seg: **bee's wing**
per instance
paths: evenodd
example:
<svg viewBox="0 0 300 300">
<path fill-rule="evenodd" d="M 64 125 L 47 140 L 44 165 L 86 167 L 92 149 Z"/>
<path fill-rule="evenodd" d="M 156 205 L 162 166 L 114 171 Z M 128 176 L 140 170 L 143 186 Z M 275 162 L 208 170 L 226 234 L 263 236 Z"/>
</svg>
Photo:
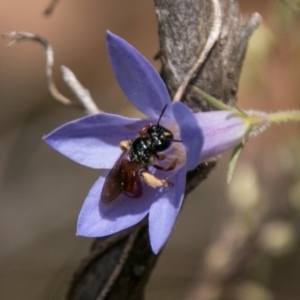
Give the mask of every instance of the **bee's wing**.
<svg viewBox="0 0 300 300">
<path fill-rule="evenodd" d="M 142 183 L 140 178 L 139 171 L 144 167 L 139 163 L 127 161 L 124 161 L 125 176 L 123 188 L 123 193 L 128 196 L 131 197 L 136 198 L 141 197 L 143 192 Z"/>
<path fill-rule="evenodd" d="M 117 198 L 123 191 L 123 187 L 125 175 L 124 166 L 124 161 L 129 161 L 126 157 L 128 152 L 124 151 L 110 171 L 104 183 L 101 195 L 101 199 L 100 200 L 105 203 L 107 203 L 111 202 Z"/>
<path fill-rule="evenodd" d="M 106 179 L 102 190 L 101 197 L 101 201 L 105 203 L 109 203 L 116 199 L 119 195 L 123 193 L 130 197 L 140 197 L 142 194 L 142 185 L 141 180 L 139 176 L 140 164 L 129 161 L 127 157 L 129 151 L 124 151 L 114 166 L 109 173 Z"/>
</svg>

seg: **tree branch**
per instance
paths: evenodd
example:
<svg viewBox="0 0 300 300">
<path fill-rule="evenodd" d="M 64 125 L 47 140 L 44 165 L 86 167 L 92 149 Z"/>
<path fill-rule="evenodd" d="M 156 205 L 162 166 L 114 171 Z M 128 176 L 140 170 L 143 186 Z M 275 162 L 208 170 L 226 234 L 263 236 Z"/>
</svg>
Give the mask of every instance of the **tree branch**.
<svg viewBox="0 0 300 300">
<path fill-rule="evenodd" d="M 249 38 L 260 22 L 260 16 L 256 14 L 252 15 L 246 25 L 241 24 L 240 12 L 237 0 L 227 1 L 220 1 L 221 28 L 217 40 L 213 39 L 208 44 L 208 39 L 216 25 L 215 0 L 154 0 L 159 26 L 160 51 L 158 56 L 162 63 L 162 76 L 172 98 L 184 80 L 188 83 L 187 88 L 184 87 L 182 100 L 195 111 L 206 110 L 210 109 L 205 101 L 193 92 L 192 86 L 193 84 L 226 103 L 235 103 L 239 77 Z M 67 296 L 67 300 L 118 300 L 122 299 L 137 300 L 144 300 L 144 289 L 158 257 L 151 252 L 148 234 L 148 227 L 146 222 L 110 237 L 97 239 L 90 254 L 92 257 L 75 275 Z M 217 161 L 213 161 L 202 165 L 188 174 L 186 191 L 189 192 L 205 179 Z M 126 258 L 123 262 L 124 255 L 126 251 Z M 123 267 L 119 268 L 121 260 Z M 213 32 L 218 33 L 219 29 Z"/>
</svg>

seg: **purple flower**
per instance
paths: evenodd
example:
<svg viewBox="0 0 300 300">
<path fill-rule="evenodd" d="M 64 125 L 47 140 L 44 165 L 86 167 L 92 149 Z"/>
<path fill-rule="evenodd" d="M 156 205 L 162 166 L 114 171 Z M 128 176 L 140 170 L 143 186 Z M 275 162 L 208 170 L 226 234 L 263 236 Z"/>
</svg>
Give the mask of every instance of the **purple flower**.
<svg viewBox="0 0 300 300">
<path fill-rule="evenodd" d="M 233 149 L 241 143 L 246 142 L 249 133 L 252 128 L 251 119 L 244 115 L 242 115 L 238 112 L 230 111 L 211 111 L 209 112 L 201 112 L 194 114 L 202 131 L 203 137 L 203 144 L 200 155 L 198 159 L 198 164 L 202 163 L 227 151 Z"/>
<path fill-rule="evenodd" d="M 148 119 L 133 119 L 105 113 L 82 118 L 66 124 L 52 132 L 44 138 L 49 145 L 69 158 L 85 166 L 106 170 L 92 187 L 84 203 L 78 219 L 77 234 L 82 236 L 95 237 L 107 236 L 127 228 L 136 224 L 149 215 L 149 231 L 151 246 L 154 253 L 158 253 L 169 236 L 181 207 L 184 195 L 186 171 L 193 169 L 200 163 L 238 145 L 244 137 L 248 129 L 247 122 L 233 112 L 223 111 L 193 114 L 190 109 L 180 102 L 172 103 L 165 86 L 158 73 L 146 59 L 135 49 L 121 38 L 108 32 L 107 39 L 109 57 L 116 77 L 124 93 L 135 107 L 149 117 Z M 121 141 L 135 138 L 142 127 L 150 123 L 156 124 L 165 105 L 169 105 L 159 124 L 171 130 L 175 138 L 182 140 L 182 144 L 173 142 L 166 156 L 167 163 L 177 158 L 178 163 L 173 171 L 163 172 L 150 167 L 151 172 L 157 177 L 166 179 L 174 185 L 166 188 L 152 188 L 143 183 L 143 195 L 139 198 L 132 198 L 123 194 L 116 200 L 108 204 L 100 202 L 100 197 L 106 177 L 122 153 L 119 145 Z"/>
<path fill-rule="evenodd" d="M 66 124 L 56 130 L 45 137 L 45 141 L 52 147 L 69 158 L 87 167 L 106 169 L 102 176 L 97 180 L 86 198 L 78 219 L 77 234 L 90 237 L 100 237 L 115 233 L 136 224 L 149 214 L 149 231 L 152 250 L 157 253 L 165 243 L 172 229 L 180 209 L 184 195 L 186 171 L 196 168 L 203 141 L 201 131 L 196 119 L 190 109 L 181 103 L 172 103 L 165 86 L 158 73 L 142 55 L 124 40 L 111 33 L 107 33 L 107 40 L 109 56 L 114 72 L 121 87 L 132 104 L 150 118 L 148 119 L 133 119 L 105 113 L 82 118 Z M 150 123 L 156 124 L 165 105 L 169 105 L 159 124 L 171 130 L 176 139 L 182 139 L 182 143 L 173 143 L 167 158 L 175 158 L 179 161 L 175 170 L 167 172 L 151 170 L 158 178 L 164 178 L 174 184 L 167 188 L 152 188 L 143 183 L 143 194 L 141 198 L 132 198 L 125 195 L 108 204 L 100 202 L 100 197 L 104 182 L 110 170 L 114 165 L 122 153 L 119 144 L 123 140 L 135 138 L 142 127 Z"/>
</svg>

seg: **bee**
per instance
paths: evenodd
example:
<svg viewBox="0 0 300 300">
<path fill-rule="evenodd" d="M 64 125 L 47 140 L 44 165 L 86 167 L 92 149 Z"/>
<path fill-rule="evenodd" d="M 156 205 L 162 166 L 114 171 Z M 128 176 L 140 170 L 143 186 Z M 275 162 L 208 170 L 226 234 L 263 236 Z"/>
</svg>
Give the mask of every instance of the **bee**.
<svg viewBox="0 0 300 300">
<path fill-rule="evenodd" d="M 155 161 L 165 160 L 166 156 L 160 153 L 158 153 L 168 149 L 173 142 L 183 142 L 175 139 L 172 132 L 159 124 L 162 117 L 167 107 L 167 104 L 163 109 L 156 125 L 149 124 L 143 127 L 135 138 L 131 140 L 121 141 L 120 146 L 123 152 L 109 173 L 104 183 L 101 195 L 101 201 L 104 203 L 110 203 L 123 194 L 129 197 L 138 198 L 142 196 L 143 192 L 142 180 L 150 186 L 154 188 L 172 186 L 172 183 L 164 179 L 157 178 L 148 170 L 148 166 L 152 166 L 157 169 L 163 171 L 171 171 L 176 167 L 177 159 L 175 159 L 169 166 L 165 167 L 155 164 Z"/>
</svg>

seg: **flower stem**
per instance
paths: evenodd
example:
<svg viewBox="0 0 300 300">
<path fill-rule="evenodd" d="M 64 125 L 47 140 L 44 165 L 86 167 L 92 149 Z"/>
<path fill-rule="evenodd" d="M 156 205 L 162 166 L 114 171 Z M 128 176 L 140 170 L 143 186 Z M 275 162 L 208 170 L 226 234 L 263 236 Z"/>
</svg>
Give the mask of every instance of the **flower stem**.
<svg viewBox="0 0 300 300">
<path fill-rule="evenodd" d="M 271 124 L 276 123 L 282 123 L 292 121 L 300 121 L 300 111 L 296 110 L 291 110 L 293 111 L 287 111 L 272 113 L 267 115 L 267 119 Z"/>
<path fill-rule="evenodd" d="M 195 86 L 193 86 L 194 91 L 199 95 L 207 102 L 213 107 L 220 110 L 234 111 L 235 113 L 237 110 L 237 109 L 228 105 L 227 105 L 208 94 L 202 90 Z"/>
</svg>

